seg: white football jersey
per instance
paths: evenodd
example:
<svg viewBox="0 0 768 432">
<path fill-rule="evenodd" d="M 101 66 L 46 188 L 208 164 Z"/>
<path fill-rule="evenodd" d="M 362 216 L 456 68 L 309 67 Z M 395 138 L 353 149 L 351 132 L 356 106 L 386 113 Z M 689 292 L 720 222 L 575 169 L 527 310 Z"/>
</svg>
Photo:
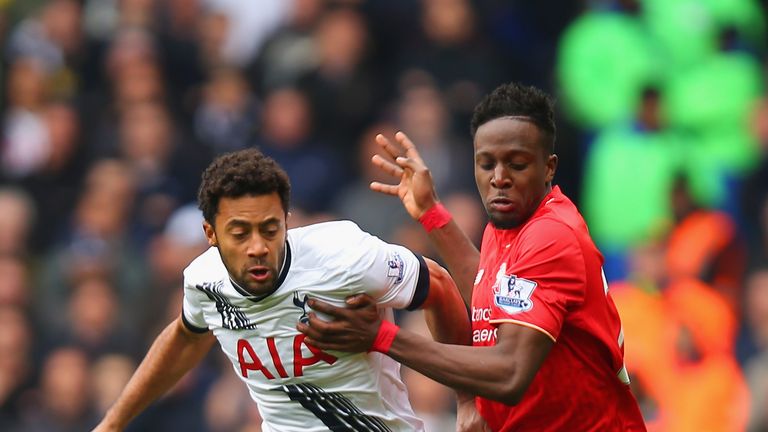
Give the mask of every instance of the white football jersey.
<svg viewBox="0 0 768 432">
<path fill-rule="evenodd" d="M 260 299 L 254 298 L 231 280 L 216 248 L 212 247 L 193 261 L 184 271 L 183 321 L 189 329 L 199 332 L 212 330 L 224 352 L 232 362 L 235 372 L 246 384 L 264 419 L 262 427 L 265 432 L 318 431 L 422 431 L 423 426 L 410 407 L 406 388 L 400 377 L 400 364 L 380 353 L 346 353 L 334 351 L 323 352 L 304 343 L 304 336 L 296 330 L 297 321 L 306 320 L 310 309 L 306 302 L 309 296 L 343 307 L 346 296 L 365 292 L 376 298 L 387 318 L 392 318 L 392 308 L 413 309 L 422 304 L 429 290 L 429 273 L 423 259 L 402 246 L 388 244 L 358 228 L 352 221 L 336 221 L 288 230 L 285 261 L 280 272 L 276 291 Z"/>
</svg>

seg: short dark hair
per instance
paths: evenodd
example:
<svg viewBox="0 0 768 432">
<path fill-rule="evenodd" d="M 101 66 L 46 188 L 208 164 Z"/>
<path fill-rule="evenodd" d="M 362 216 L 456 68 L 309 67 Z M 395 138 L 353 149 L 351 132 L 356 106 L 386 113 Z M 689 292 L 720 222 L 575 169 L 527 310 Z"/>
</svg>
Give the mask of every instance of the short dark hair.
<svg viewBox="0 0 768 432">
<path fill-rule="evenodd" d="M 224 154 L 216 158 L 203 172 L 201 185 L 198 194 L 198 205 L 208 223 L 213 224 L 221 198 L 237 198 L 250 195 L 258 196 L 277 192 L 279 196 L 285 212 L 289 210 L 290 181 L 284 170 L 271 158 L 266 156 L 254 147 Z"/>
<path fill-rule="evenodd" d="M 556 133 L 556 128 L 554 118 L 554 102 L 550 96 L 536 87 L 523 85 L 516 83 L 508 83 L 498 87 L 489 94 L 475 107 L 471 121 L 471 134 L 473 139 L 478 128 L 489 121 L 502 117 L 513 116 L 525 117 L 539 129 L 546 136 L 545 149 L 549 154 L 554 153 L 554 145 Z"/>
</svg>

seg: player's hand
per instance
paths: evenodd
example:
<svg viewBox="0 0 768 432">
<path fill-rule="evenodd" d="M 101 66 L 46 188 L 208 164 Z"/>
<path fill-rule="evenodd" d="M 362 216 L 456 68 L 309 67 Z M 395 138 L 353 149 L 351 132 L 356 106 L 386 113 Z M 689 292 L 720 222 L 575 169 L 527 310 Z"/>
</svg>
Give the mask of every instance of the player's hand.
<svg viewBox="0 0 768 432">
<path fill-rule="evenodd" d="M 308 324 L 298 323 L 296 328 L 306 336 L 305 342 L 322 350 L 334 350 L 348 352 L 366 352 L 371 348 L 378 332 L 381 321 L 375 299 L 365 294 L 359 294 L 346 298 L 346 307 L 337 307 L 317 299 L 310 298 L 307 303 L 313 310 L 333 317 L 333 321 L 325 321 L 321 319 L 313 312 L 308 314 Z"/>
<path fill-rule="evenodd" d="M 476 408 L 475 402 L 473 397 L 465 396 L 460 396 L 457 403 L 457 419 L 456 428 L 457 432 L 492 432 L 483 418 L 481 417 Z"/>
<path fill-rule="evenodd" d="M 372 163 L 386 173 L 399 180 L 397 185 L 372 182 L 370 188 L 374 191 L 396 196 L 400 198 L 406 210 L 412 218 L 417 219 L 421 216 L 438 201 L 430 171 L 420 156 L 413 143 L 403 132 L 397 132 L 395 136 L 396 144 L 381 134 L 376 135 L 376 142 L 382 149 L 385 156 L 379 154 L 372 156 Z"/>
</svg>

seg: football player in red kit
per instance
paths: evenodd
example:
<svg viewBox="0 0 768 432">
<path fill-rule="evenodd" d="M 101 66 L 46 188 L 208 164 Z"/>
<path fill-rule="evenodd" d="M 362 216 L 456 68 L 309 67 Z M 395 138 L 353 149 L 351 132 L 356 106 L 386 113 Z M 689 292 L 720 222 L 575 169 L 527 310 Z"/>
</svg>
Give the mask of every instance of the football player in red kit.
<svg viewBox="0 0 768 432">
<path fill-rule="evenodd" d="M 392 160 L 376 156 L 373 163 L 400 180 L 398 185 L 372 184 L 373 190 L 398 196 L 411 216 L 421 221 L 471 308 L 474 347 L 441 344 L 403 330 L 377 317 L 373 302 L 365 296 L 350 297 L 346 308 L 335 307 L 316 300 L 310 300 L 313 309 L 335 316 L 331 323 L 310 315 L 309 325 L 298 325 L 307 336 L 307 342 L 323 349 L 350 350 L 378 350 L 430 378 L 461 391 L 476 395 L 476 405 L 490 431 L 642 431 L 646 430 L 623 363 L 623 336 L 619 316 L 609 293 L 602 269 L 603 258 L 590 238 L 586 224 L 573 203 L 552 183 L 558 160 L 554 152 L 555 128 L 551 99 L 536 88 L 509 83 L 496 89 L 476 107 L 472 121 L 476 183 L 489 218 L 479 252 L 438 201 L 429 171 L 410 140 L 401 132 L 395 136 L 398 145 L 379 135 L 376 139 Z"/>
</svg>

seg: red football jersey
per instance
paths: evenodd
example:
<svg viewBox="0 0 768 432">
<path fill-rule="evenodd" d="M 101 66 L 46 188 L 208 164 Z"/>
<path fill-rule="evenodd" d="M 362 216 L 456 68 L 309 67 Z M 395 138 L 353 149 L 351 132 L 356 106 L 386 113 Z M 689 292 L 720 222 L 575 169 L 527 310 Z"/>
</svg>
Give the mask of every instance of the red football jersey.
<svg viewBox="0 0 768 432">
<path fill-rule="evenodd" d="M 494 431 L 644 431 L 645 427 L 636 401 L 629 388 L 629 379 L 623 364 L 623 337 L 619 315 L 609 294 L 602 269 L 603 258 L 591 240 L 585 222 L 572 202 L 555 187 L 527 222 L 516 229 L 500 230 L 488 224 L 483 237 L 479 267 L 472 299 L 473 343 L 476 347 L 496 344 L 496 327 L 506 323 L 526 326 L 542 332 L 552 339 L 555 343 L 519 404 L 512 406 L 477 397 L 478 410 Z"/>
</svg>

